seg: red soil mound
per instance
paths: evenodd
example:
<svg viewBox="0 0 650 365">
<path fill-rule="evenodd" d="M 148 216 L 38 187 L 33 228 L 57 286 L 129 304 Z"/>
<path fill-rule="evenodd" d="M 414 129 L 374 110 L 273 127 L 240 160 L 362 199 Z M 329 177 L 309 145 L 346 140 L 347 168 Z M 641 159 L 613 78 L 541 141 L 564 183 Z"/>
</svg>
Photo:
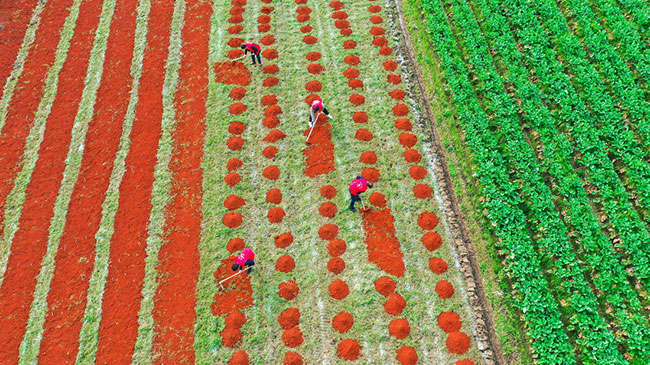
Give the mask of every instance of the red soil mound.
<svg viewBox="0 0 650 365">
<path fill-rule="evenodd" d="M 263 141 L 271 143 L 275 143 L 279 140 L 286 138 L 286 134 L 280 130 L 276 129 L 272 129 L 269 133 L 263 140 Z"/>
<path fill-rule="evenodd" d="M 295 0 L 295 3 L 298 5 L 302 4 L 306 4 L 307 2 L 307 0 Z"/>
<path fill-rule="evenodd" d="M 367 181 L 374 183 L 378 182 L 380 177 L 380 174 L 378 170 L 374 168 L 365 168 L 362 172 L 362 176 L 364 176 L 365 177 Z"/>
<path fill-rule="evenodd" d="M 212 313 L 216 316 L 222 316 L 242 309 L 253 304 L 252 289 L 248 275 L 240 275 L 223 283 L 227 290 L 217 292 L 214 296 L 214 301 L 211 307 Z M 231 256 L 221 261 L 221 264 L 214 273 L 214 277 L 218 282 L 232 275 L 231 268 L 235 261 L 235 256 Z"/>
<path fill-rule="evenodd" d="M 264 106 L 269 106 L 277 104 L 277 99 L 276 95 L 270 94 L 272 95 L 266 95 L 261 98 L 261 104 Z"/>
<path fill-rule="evenodd" d="M 228 315 L 225 320 L 225 327 L 228 328 L 240 328 L 247 320 L 244 314 L 238 311 L 237 312 L 233 312 Z"/>
<path fill-rule="evenodd" d="M 234 195 L 230 195 L 225 199 L 224 203 L 224 207 L 225 207 L 230 210 L 235 210 L 246 204 L 244 199 L 239 196 Z"/>
<path fill-rule="evenodd" d="M 269 14 L 274 11 L 275 8 L 273 7 L 263 7 L 261 10 L 261 12 L 265 14 Z"/>
<path fill-rule="evenodd" d="M 312 74 L 319 74 L 325 69 L 319 64 L 310 64 L 308 67 L 308 72 L 310 72 Z"/>
<path fill-rule="evenodd" d="M 329 218 L 333 218 L 337 211 L 337 206 L 333 203 L 329 202 L 325 202 L 323 203 L 322 203 L 319 209 L 319 213 L 323 216 Z"/>
<path fill-rule="evenodd" d="M 230 171 L 234 171 L 242 167 L 243 166 L 243 162 L 240 160 L 236 158 L 233 158 L 229 160 L 227 164 L 227 169 Z"/>
<path fill-rule="evenodd" d="M 415 349 L 409 346 L 403 345 L 400 349 L 396 350 L 397 355 L 396 359 L 403 365 L 415 365 L 419 358 Z"/>
<path fill-rule="evenodd" d="M 388 44 L 388 40 L 384 37 L 377 37 L 373 39 L 372 44 L 375 46 L 380 47 L 380 48 L 385 46 Z"/>
<path fill-rule="evenodd" d="M 372 140 L 373 136 L 373 135 L 369 130 L 365 129 L 358 129 L 355 135 L 355 137 L 357 140 L 364 141 L 368 141 Z"/>
<path fill-rule="evenodd" d="M 345 339 L 338 343 L 337 348 L 337 352 L 338 356 L 346 360 L 352 361 L 358 359 L 361 355 L 360 350 L 361 352 L 361 347 L 357 341 L 350 339 Z"/>
<path fill-rule="evenodd" d="M 417 150 L 413 149 L 408 149 L 410 150 L 405 151 L 403 155 L 404 159 L 408 162 L 416 163 L 420 161 L 422 157 L 422 156 Z"/>
<path fill-rule="evenodd" d="M 363 81 L 356 79 L 350 79 L 348 82 L 348 87 L 352 89 L 361 88 L 365 87 L 364 86 Z"/>
<path fill-rule="evenodd" d="M 377 157 L 375 153 L 376 152 L 369 151 L 371 152 L 363 152 L 360 157 L 360 161 L 365 164 L 375 164 L 377 161 Z"/>
<path fill-rule="evenodd" d="M 263 72 L 267 74 L 274 74 L 278 72 L 279 70 L 278 66 L 276 65 L 268 65 L 263 68 Z"/>
<path fill-rule="evenodd" d="M 311 132 L 311 134 L 305 148 L 302 152 L 304 156 L 305 175 L 313 178 L 318 175 L 323 175 L 335 170 L 334 163 L 334 145 L 331 136 L 331 126 L 324 115 L 320 115 L 318 119 L 320 120 L 312 130 L 308 128 L 303 131 L 303 135 L 306 139 Z"/>
<path fill-rule="evenodd" d="M 341 333 L 345 333 L 353 326 L 354 322 L 353 316 L 346 312 L 341 312 L 334 317 L 332 323 L 333 328 Z"/>
<path fill-rule="evenodd" d="M 376 192 L 374 192 L 370 195 L 369 199 L 369 203 L 378 208 L 385 208 L 386 204 L 386 198 L 383 194 Z"/>
<path fill-rule="evenodd" d="M 350 28 L 350 23 L 346 20 L 338 20 L 336 21 L 335 22 L 335 27 L 338 29 L 344 30 L 345 29 Z"/>
<path fill-rule="evenodd" d="M 314 92 L 318 92 L 322 90 L 322 84 L 318 81 L 310 81 L 305 84 L 305 88 L 307 91 Z"/>
<path fill-rule="evenodd" d="M 224 177 L 224 181 L 225 181 L 227 185 L 232 186 L 230 187 L 237 185 L 241 180 L 241 179 L 240 175 L 234 172 L 231 172 Z"/>
<path fill-rule="evenodd" d="M 231 3 L 232 6 L 237 6 L 242 7 L 246 5 L 247 4 L 247 0 L 232 0 Z"/>
<path fill-rule="evenodd" d="M 232 15 L 240 15 L 245 12 L 245 9 L 241 6 L 235 6 L 231 8 L 229 12 Z M 241 44 L 243 41 L 240 42 L 240 43 Z"/>
<path fill-rule="evenodd" d="M 214 67 L 215 79 L 217 83 L 231 84 L 235 84 L 243 86 L 247 86 L 250 82 L 251 78 L 251 73 L 242 62 L 233 62 L 229 61 L 227 62 L 223 62 L 215 63 Z M 229 55 L 232 51 L 236 59 L 241 53 L 240 49 L 230 50 Z"/>
<path fill-rule="evenodd" d="M 329 286 L 329 292 L 331 297 L 335 299 L 339 300 L 343 299 L 348 296 L 349 292 L 349 288 L 346 282 L 342 280 L 338 279 L 332 281 Z"/>
<path fill-rule="evenodd" d="M 274 105 L 264 110 L 264 113 L 265 117 L 274 116 L 276 116 L 283 113 L 283 112 L 281 107 L 277 105 Z"/>
<path fill-rule="evenodd" d="M 387 82 L 396 85 L 402 82 L 402 79 L 400 75 L 392 74 L 387 76 Z"/>
<path fill-rule="evenodd" d="M 353 121 L 356 123 L 366 123 L 368 120 L 368 115 L 364 112 L 355 112 L 353 115 Z"/>
<path fill-rule="evenodd" d="M 318 40 L 319 39 L 313 36 L 309 35 L 307 36 L 305 36 L 302 40 L 304 44 L 310 45 L 315 44 Z"/>
<path fill-rule="evenodd" d="M 329 5 L 332 9 L 337 10 L 341 9 L 344 5 L 339 1 L 332 1 Z"/>
<path fill-rule="evenodd" d="M 384 35 L 387 32 L 381 27 L 373 27 L 369 32 L 371 35 L 378 36 Z"/>
<path fill-rule="evenodd" d="M 344 11 L 336 11 L 332 13 L 332 18 L 335 19 L 346 19 L 348 18 L 348 14 Z"/>
<path fill-rule="evenodd" d="M 329 271 L 335 274 L 340 274 L 345 268 L 345 261 L 339 257 L 332 257 L 328 262 L 327 266 Z"/>
<path fill-rule="evenodd" d="M 406 95 L 406 94 L 403 90 L 399 89 L 395 89 L 389 93 L 389 96 L 396 100 L 402 100 Z"/>
<path fill-rule="evenodd" d="M 429 185 L 423 184 L 417 184 L 414 188 L 413 190 L 414 196 L 420 199 L 426 199 L 431 197 L 433 192 Z"/>
<path fill-rule="evenodd" d="M 271 116 L 266 117 L 263 122 L 263 125 L 268 128 L 274 128 L 280 123 L 280 119 L 276 116 L 275 115 L 271 115 Z"/>
<path fill-rule="evenodd" d="M 301 355 L 295 352 L 291 351 L 290 351 L 286 353 L 283 361 L 283 365 L 301 365 L 305 364 Z"/>
<path fill-rule="evenodd" d="M 381 11 L 381 7 L 377 5 L 373 5 L 369 7 L 369 12 L 373 13 L 377 13 Z"/>
<path fill-rule="evenodd" d="M 243 22 L 243 17 L 240 15 L 234 15 L 229 18 L 228 22 L 232 24 L 235 24 Z"/>
<path fill-rule="evenodd" d="M 287 347 L 294 348 L 300 346 L 304 342 L 304 338 L 302 333 L 300 329 L 296 327 L 284 331 L 282 337 L 283 341 Z"/>
<path fill-rule="evenodd" d="M 335 196 L 337 192 L 336 188 L 334 186 L 330 185 L 325 185 L 320 189 L 320 193 L 324 198 L 329 199 L 333 199 Z"/>
<path fill-rule="evenodd" d="M 244 88 L 233 88 L 229 94 L 229 97 L 232 99 L 237 100 L 241 99 L 245 96 L 246 92 L 246 89 Z"/>
<path fill-rule="evenodd" d="M 341 29 L 340 34 L 344 36 L 348 36 L 352 34 L 352 30 L 349 28 L 344 28 L 346 29 Z"/>
<path fill-rule="evenodd" d="M 239 25 L 234 25 L 228 28 L 228 33 L 231 34 L 238 34 L 242 32 L 243 30 L 243 26 Z"/>
<path fill-rule="evenodd" d="M 310 52 L 306 55 L 306 59 L 310 61 L 316 61 L 320 59 L 321 58 L 321 54 L 318 52 Z"/>
<path fill-rule="evenodd" d="M 334 239 L 329 242 L 328 247 L 328 252 L 330 256 L 336 257 L 341 255 L 345 252 L 347 247 L 345 241 L 341 239 Z"/>
<path fill-rule="evenodd" d="M 462 326 L 461 322 L 460 317 L 457 313 L 453 312 L 443 312 L 438 316 L 437 321 L 438 325 L 444 332 L 449 333 L 459 331 Z"/>
<path fill-rule="evenodd" d="M 264 80 L 263 85 L 265 87 L 271 87 L 276 85 L 279 83 L 279 79 L 275 77 L 269 77 Z"/>
<path fill-rule="evenodd" d="M 229 149 L 233 151 L 241 149 L 241 148 L 245 142 L 241 137 L 237 136 L 232 136 L 234 137 L 229 138 L 227 142 L 227 145 Z"/>
<path fill-rule="evenodd" d="M 446 299 L 451 297 L 454 293 L 454 288 L 452 284 L 447 281 L 443 280 L 442 280 L 437 283 L 436 288 L 437 289 L 435 289 L 438 294 L 440 298 Z"/>
<path fill-rule="evenodd" d="M 288 308 L 281 313 L 278 319 L 278 321 L 282 329 L 289 329 L 298 326 L 300 318 L 300 311 L 296 308 Z"/>
<path fill-rule="evenodd" d="M 383 22 L 383 18 L 380 16 L 372 16 L 370 19 L 370 21 L 374 24 L 379 24 Z"/>
<path fill-rule="evenodd" d="M 321 99 L 319 98 L 321 97 L 316 94 L 310 94 L 305 98 L 305 102 L 307 105 L 311 105 L 311 104 L 314 100 Z"/>
<path fill-rule="evenodd" d="M 274 146 L 268 146 L 263 150 L 263 154 L 266 158 L 273 159 L 276 155 L 278 151 L 276 147 Z"/>
<path fill-rule="evenodd" d="M 420 180 L 424 178 L 428 174 L 427 170 L 420 166 L 416 165 L 409 167 L 409 173 L 412 178 L 416 180 Z"/>
<path fill-rule="evenodd" d="M 306 22 L 310 20 L 310 16 L 306 14 L 301 14 L 296 17 L 296 18 L 298 22 L 302 23 Z"/>
<path fill-rule="evenodd" d="M 238 343 L 240 342 L 242 338 L 242 334 L 240 330 L 240 329 L 229 328 L 227 327 L 220 333 L 222 340 L 222 342 L 225 347 L 233 347 Z"/>
<path fill-rule="evenodd" d="M 461 332 L 453 332 L 449 334 L 449 335 L 446 341 L 446 345 L 449 352 L 461 355 L 467 352 L 469 348 L 470 344 L 470 339 L 465 333 Z"/>
<path fill-rule="evenodd" d="M 270 180 L 277 180 L 280 174 L 280 171 L 278 167 L 274 165 L 271 165 L 264 169 L 263 174 L 264 177 Z"/>
<path fill-rule="evenodd" d="M 287 255 L 282 255 L 284 256 L 279 257 L 276 263 L 275 269 L 278 271 L 286 273 L 293 271 L 295 268 L 295 262 L 293 258 L 291 256 Z"/>
<path fill-rule="evenodd" d="M 313 29 L 314 28 L 308 25 L 305 25 L 300 28 L 300 29 L 302 33 L 310 33 Z"/>
<path fill-rule="evenodd" d="M 244 43 L 242 38 L 231 38 L 228 42 L 227 44 L 232 48 L 238 48 Z"/>
<path fill-rule="evenodd" d="M 382 277 L 374 281 L 374 285 L 377 292 L 386 297 L 394 293 L 395 287 L 396 289 L 396 284 L 394 280 L 387 276 L 382 276 Z"/>
<path fill-rule="evenodd" d="M 227 53 L 227 57 L 231 59 L 234 59 L 239 58 L 244 55 L 244 51 L 240 49 L 232 49 Z M 233 64 L 233 63 L 229 63 L 231 67 Z M 242 65 L 244 64 L 240 62 Z"/>
<path fill-rule="evenodd" d="M 239 227 L 242 223 L 243 218 L 242 214 L 238 213 L 230 212 L 224 215 L 222 219 L 222 223 L 226 226 L 230 228 L 234 228 Z"/>
<path fill-rule="evenodd" d="M 322 239 L 327 240 L 331 240 L 335 238 L 337 236 L 339 228 L 336 225 L 332 224 L 324 224 L 319 230 L 319 235 Z"/>
<path fill-rule="evenodd" d="M 258 23 L 261 24 L 266 24 L 270 23 L 271 19 L 271 17 L 267 15 L 260 15 L 257 19 Z"/>
<path fill-rule="evenodd" d="M 294 239 L 293 235 L 289 232 L 288 232 L 275 236 L 275 246 L 278 248 L 285 248 L 289 246 L 293 243 Z"/>
<path fill-rule="evenodd" d="M 438 216 L 433 213 L 426 211 L 420 214 L 418 218 L 418 224 L 422 229 L 427 230 L 431 230 L 435 228 L 439 222 Z"/>
<path fill-rule="evenodd" d="M 468 359 L 463 359 L 456 362 L 455 365 L 474 365 L 474 362 Z"/>
<path fill-rule="evenodd" d="M 301 6 L 297 8 L 296 11 L 297 14 L 310 14 L 312 11 L 312 9 L 307 6 Z"/>
<path fill-rule="evenodd" d="M 244 104 L 240 102 L 235 102 L 237 103 L 233 103 L 229 108 L 229 113 L 233 115 L 239 115 L 243 113 L 247 110 L 247 108 Z"/>
<path fill-rule="evenodd" d="M 398 66 L 396 62 L 392 60 L 388 60 L 390 61 L 385 61 L 383 64 L 383 66 L 385 70 L 390 72 L 394 71 L 397 67 Z"/>
<path fill-rule="evenodd" d="M 298 294 L 299 293 L 299 289 L 295 281 L 296 280 L 292 280 L 281 283 L 278 288 L 278 296 L 287 300 L 291 300 L 295 298 Z"/>
<path fill-rule="evenodd" d="M 356 69 L 352 68 L 349 68 L 345 70 L 343 74 L 346 78 L 353 79 L 358 78 L 360 75 L 360 71 Z"/>
<path fill-rule="evenodd" d="M 237 121 L 235 121 L 230 124 L 228 128 L 229 133 L 238 135 L 243 133 L 246 129 L 246 125 L 241 122 Z"/>
<path fill-rule="evenodd" d="M 421 241 L 425 247 L 426 248 L 430 251 L 433 251 L 441 247 L 442 243 L 442 239 L 440 235 L 438 233 L 432 232 L 427 232 L 422 236 Z"/>
<path fill-rule="evenodd" d="M 401 118 L 402 119 L 397 119 L 395 122 L 395 127 L 400 130 L 409 131 L 413 130 L 412 129 L 412 125 L 409 119 Z"/>
<path fill-rule="evenodd" d="M 429 259 L 429 267 L 432 272 L 436 274 L 441 274 L 447 271 L 448 267 L 448 265 L 444 260 L 440 258 L 435 257 Z"/>
<path fill-rule="evenodd" d="M 228 363 L 228 365 L 249 365 L 249 357 L 247 353 L 243 350 L 238 350 L 240 351 L 235 352 L 231 358 Z"/>
<path fill-rule="evenodd" d="M 260 43 L 261 43 L 266 46 L 268 46 L 274 43 L 276 38 L 271 35 L 265 35 L 260 39 Z"/>
<path fill-rule="evenodd" d="M 265 59 L 270 60 L 274 59 L 278 57 L 278 54 L 277 50 L 273 49 L 268 49 L 262 52 L 262 55 Z"/>
<path fill-rule="evenodd" d="M 384 305 L 385 312 L 391 315 L 396 316 L 400 315 L 406 305 L 405 299 L 398 293 L 393 292 L 388 298 Z"/>
<path fill-rule="evenodd" d="M 343 48 L 346 49 L 352 49 L 356 48 L 357 44 L 356 42 L 351 40 L 348 40 L 343 43 Z"/>
<path fill-rule="evenodd" d="M 245 241 L 241 238 L 233 238 L 228 242 L 227 246 L 227 250 L 231 253 L 237 252 L 242 250 L 245 246 Z"/>
<path fill-rule="evenodd" d="M 406 116 L 409 112 L 409 111 L 408 107 L 404 104 L 398 103 L 400 104 L 396 104 L 393 108 L 393 114 L 396 116 Z"/>
<path fill-rule="evenodd" d="M 403 339 L 409 336 L 410 330 L 409 322 L 405 319 L 393 319 L 390 323 L 388 327 L 390 335 L 398 339 Z"/>
<path fill-rule="evenodd" d="M 282 194 L 280 190 L 276 188 L 277 189 L 271 189 L 267 191 L 266 196 L 266 201 L 273 204 L 277 204 L 281 203 L 282 199 Z"/>
<path fill-rule="evenodd" d="M 368 256 L 368 260 L 374 263 L 386 273 L 397 276 L 402 276 L 406 267 L 402 259 L 403 255 L 400 248 L 400 243 L 396 236 L 396 232 L 393 223 L 395 219 L 392 215 L 389 208 L 376 211 L 372 211 L 363 215 L 363 226 L 365 233 L 365 242 L 367 246 Z"/>
<path fill-rule="evenodd" d="M 417 142 L 417 138 L 414 134 L 410 133 L 401 133 L 399 137 L 399 141 L 401 145 L 410 148 L 414 146 Z"/>
<path fill-rule="evenodd" d="M 270 208 L 267 214 L 267 218 L 270 223 L 281 223 L 283 219 L 286 215 L 285 211 L 281 208 Z"/>
<path fill-rule="evenodd" d="M 382 55 L 387 56 L 391 54 L 392 54 L 393 51 L 392 48 L 385 46 L 381 48 L 379 53 Z"/>
</svg>

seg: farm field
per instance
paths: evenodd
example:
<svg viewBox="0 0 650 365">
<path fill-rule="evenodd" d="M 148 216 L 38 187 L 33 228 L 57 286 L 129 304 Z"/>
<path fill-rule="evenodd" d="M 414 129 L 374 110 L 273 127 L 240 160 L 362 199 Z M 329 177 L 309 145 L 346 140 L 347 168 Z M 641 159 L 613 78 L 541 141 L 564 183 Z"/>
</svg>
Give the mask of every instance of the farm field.
<svg viewBox="0 0 650 365">
<path fill-rule="evenodd" d="M 334 364 L 352 362 L 374 364 L 650 364 L 650 223 L 650 93 L 650 4 L 641 0 L 500 1 L 366 0 L 174 0 L 24 0 L 0 3 L 0 327 L 0 364 L 65 363 Z M 359 175 L 374 183 L 354 212 L 348 210 L 350 182 Z M 235 257 L 246 247 L 256 252 L 254 271 L 230 278 Z M 261 44 L 262 66 L 253 65 L 240 47 L 245 41 Z M 319 113 L 313 129 L 308 123 L 310 104 L 321 98 L 333 119 Z"/>
</svg>

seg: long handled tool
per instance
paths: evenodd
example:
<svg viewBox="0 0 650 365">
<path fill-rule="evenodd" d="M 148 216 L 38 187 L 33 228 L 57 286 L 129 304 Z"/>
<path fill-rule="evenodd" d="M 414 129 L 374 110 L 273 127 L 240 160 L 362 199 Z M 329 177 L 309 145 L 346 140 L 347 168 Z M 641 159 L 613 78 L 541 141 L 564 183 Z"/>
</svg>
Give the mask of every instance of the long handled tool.
<svg viewBox="0 0 650 365">
<path fill-rule="evenodd" d="M 307 139 L 306 142 L 308 142 L 311 135 L 313 131 L 314 127 L 315 127 L 318 120 L 318 118 L 320 114 L 320 112 L 319 111 L 316 115 L 316 118 L 315 116 L 314 121 L 309 134 Z"/>
<path fill-rule="evenodd" d="M 360 199 L 362 206 L 362 210 L 361 208 L 360 213 L 366 213 L 368 212 L 368 208 L 366 207 L 364 202 L 363 199 L 362 200 L 360 193 L 359 196 L 359 201 Z"/>
<path fill-rule="evenodd" d="M 248 56 L 246 55 L 244 55 L 237 58 L 229 60 L 232 62 L 233 62 L 237 61 L 246 57 Z"/>
<path fill-rule="evenodd" d="M 247 270 L 240 270 L 240 271 L 220 281 L 219 280 L 219 285 L 223 291 L 224 289 L 225 291 L 225 287 L 221 284 L 224 282 L 228 280 L 237 276 L 246 271 Z"/>
</svg>

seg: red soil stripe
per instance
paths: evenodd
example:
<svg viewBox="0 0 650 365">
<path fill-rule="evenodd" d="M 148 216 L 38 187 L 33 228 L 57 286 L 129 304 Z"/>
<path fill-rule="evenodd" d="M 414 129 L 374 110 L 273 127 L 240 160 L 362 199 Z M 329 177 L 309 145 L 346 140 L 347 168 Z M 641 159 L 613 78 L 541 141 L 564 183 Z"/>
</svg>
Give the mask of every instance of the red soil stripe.
<svg viewBox="0 0 650 365">
<path fill-rule="evenodd" d="M 334 146 L 331 140 L 331 124 L 327 122 L 323 123 L 323 121 L 328 119 L 324 116 L 319 116 L 319 122 L 314 128 L 306 148 L 302 151 L 305 158 L 304 163 L 305 167 L 304 174 L 312 178 L 318 175 L 323 175 L 335 170 L 334 163 L 334 158 L 333 154 Z M 306 137 L 309 135 L 310 129 L 308 128 L 302 133 Z"/>
<path fill-rule="evenodd" d="M 3 28 L 0 32 L 0 99 L 2 98 L 7 80 L 13 69 L 13 64 L 19 51 L 33 12 L 39 2 L 36 0 L 19 0 L 17 1 L 4 1 L 0 3 L 0 24 Z"/>
<path fill-rule="evenodd" d="M 136 24 L 136 10 L 138 2 L 134 0 L 118 0 L 115 10 L 108 40 L 101 84 L 98 90 L 94 114 L 86 135 L 85 147 L 78 179 L 73 190 L 67 213 L 67 219 L 56 257 L 56 264 L 48 298 L 48 311 L 45 319 L 44 332 L 39 359 L 59 363 L 70 363 L 75 362 L 79 344 L 78 340 L 87 301 L 87 292 L 95 258 L 95 237 L 101 218 L 101 206 L 105 198 L 122 132 L 124 118 L 127 110 L 132 79 L 130 75 Z"/>
<path fill-rule="evenodd" d="M 208 64 L 210 21 L 212 10 L 212 1 L 188 0 L 182 33 L 183 43 L 181 64 L 175 104 L 177 123 L 173 134 L 173 150 L 169 165 L 172 175 L 171 194 L 173 198 L 165 212 L 166 222 L 162 246 L 159 255 L 159 285 L 155 295 L 153 312 L 154 326 L 153 353 L 159 355 L 155 363 L 194 363 L 195 355 L 193 350 L 196 298 L 196 288 L 200 267 L 198 244 L 200 240 L 202 212 L 202 174 L 201 164 L 203 155 L 208 79 Z"/>
<path fill-rule="evenodd" d="M 80 9 L 80 16 L 72 39 L 67 58 L 59 75 L 58 90 L 67 90 L 57 94 L 48 117 L 44 137 L 39 150 L 39 156 L 26 192 L 26 197 L 19 223 L 19 228 L 15 235 L 3 284 L 0 290 L 0 328 L 0 363 L 13 363 L 18 361 L 18 347 L 23 337 L 42 259 L 46 253 L 50 223 L 65 167 L 65 161 L 69 146 L 74 119 L 70 115 L 75 115 L 81 99 L 90 55 L 102 8 L 102 0 L 83 2 Z"/>
<path fill-rule="evenodd" d="M 110 265 L 102 305 L 102 317 L 99 329 L 99 340 L 96 363 L 127 363 L 131 361 L 138 334 L 138 315 L 144 278 L 146 250 L 148 233 L 147 228 L 152 207 L 151 200 L 157 151 L 161 134 L 161 123 L 163 111 L 163 102 L 162 98 L 174 6 L 174 2 L 163 0 L 152 1 L 148 24 L 147 43 L 142 67 L 143 71 L 140 81 L 138 103 L 130 137 L 131 145 L 126 161 L 126 171 L 120 186 L 119 207 L 115 217 L 114 230 L 110 247 Z"/>
<path fill-rule="evenodd" d="M 46 4 L 41 17 L 41 22 L 36 34 L 35 40 L 31 47 L 8 108 L 5 124 L 0 133 L 0 184 L 0 236 L 3 232 L 6 200 L 14 185 L 14 181 L 21 168 L 21 162 L 27 137 L 34 121 L 34 117 L 42 96 L 47 74 L 54 62 L 62 28 L 69 13 L 66 9 L 72 5 L 73 0 L 63 0 L 59 1 L 50 1 Z"/>
</svg>

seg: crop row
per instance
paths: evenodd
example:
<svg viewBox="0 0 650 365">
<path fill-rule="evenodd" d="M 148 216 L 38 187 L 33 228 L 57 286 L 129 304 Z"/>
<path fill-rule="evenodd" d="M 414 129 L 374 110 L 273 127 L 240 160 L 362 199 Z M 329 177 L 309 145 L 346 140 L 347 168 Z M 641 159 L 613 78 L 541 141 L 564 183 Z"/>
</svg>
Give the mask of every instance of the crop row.
<svg viewBox="0 0 650 365">
<path fill-rule="evenodd" d="M 479 165 L 483 167 L 477 173 L 485 195 L 489 218 L 496 224 L 495 228 L 508 254 L 509 268 L 513 272 L 516 282 L 515 286 L 522 296 L 522 300 L 517 303 L 528 321 L 529 334 L 533 340 L 533 346 L 540 356 L 539 363 L 575 363 L 567 335 L 564 331 L 558 307 L 550 293 L 548 284 L 541 273 L 541 261 L 535 252 L 531 238 L 522 227 L 526 227 L 526 218 L 518 206 L 522 200 L 517 196 L 517 188 L 509 180 L 506 166 L 498 146 L 498 141 L 491 133 L 487 133 L 490 124 L 488 118 L 481 109 L 474 93 L 457 49 L 456 42 L 451 33 L 439 1 L 423 1 L 424 9 L 427 15 L 428 25 L 457 104 L 459 116 L 465 125 L 467 142 L 472 149 Z"/>
</svg>

